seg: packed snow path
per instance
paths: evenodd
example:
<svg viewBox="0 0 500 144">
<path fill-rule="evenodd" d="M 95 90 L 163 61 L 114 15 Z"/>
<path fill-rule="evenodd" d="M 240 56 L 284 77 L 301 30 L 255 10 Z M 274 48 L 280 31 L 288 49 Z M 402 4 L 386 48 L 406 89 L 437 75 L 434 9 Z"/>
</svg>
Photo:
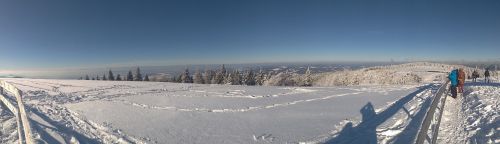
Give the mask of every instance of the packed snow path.
<svg viewBox="0 0 500 144">
<path fill-rule="evenodd" d="M 33 112 L 30 116 L 39 139 L 48 143 L 65 143 L 75 139 L 84 143 L 226 143 L 355 143 L 360 142 L 395 143 L 413 140 L 420 124 L 430 104 L 432 95 L 440 85 L 436 84 L 393 86 L 310 87 L 271 87 L 249 86 L 207 85 L 148 82 L 53 80 L 23 79 L 4 79 L 25 92 L 25 105 Z"/>
<path fill-rule="evenodd" d="M 463 144 L 484 144 L 482 143 L 495 144 L 500 143 L 500 100 L 499 102 L 500 94 L 500 83 L 487 84 L 482 82 L 477 83 L 466 83 L 465 88 L 465 92 L 456 99 L 450 97 L 447 99 L 440 130 L 438 138 L 438 143 Z"/>
</svg>

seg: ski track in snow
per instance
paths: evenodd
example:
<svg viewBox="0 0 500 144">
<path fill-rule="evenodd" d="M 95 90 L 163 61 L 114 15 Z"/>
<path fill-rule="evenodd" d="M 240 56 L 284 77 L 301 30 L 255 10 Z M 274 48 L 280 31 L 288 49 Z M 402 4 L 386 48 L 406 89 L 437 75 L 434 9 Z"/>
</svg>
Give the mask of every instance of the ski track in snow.
<svg viewBox="0 0 500 144">
<path fill-rule="evenodd" d="M 267 109 L 279 107 L 283 107 L 297 104 L 307 102 L 311 102 L 321 100 L 331 99 L 332 98 L 345 96 L 349 95 L 353 95 L 362 94 L 362 92 L 358 92 L 354 93 L 349 93 L 334 95 L 318 98 L 299 100 L 289 102 L 273 104 L 272 105 L 260 106 L 255 106 L 242 109 L 218 109 L 196 108 L 179 108 L 171 106 L 154 106 L 143 104 L 136 103 L 125 100 L 115 100 L 112 102 L 122 102 L 122 103 L 138 107 L 151 109 L 166 110 L 172 110 L 188 112 L 214 112 L 218 113 L 225 112 L 242 112 L 253 111 L 263 109 Z"/>
<path fill-rule="evenodd" d="M 38 85 L 50 85 L 55 88 L 50 89 L 12 82 L 14 84 L 28 87 L 45 91 L 59 92 L 60 93 L 59 97 L 83 96 L 75 100 L 62 102 L 57 100 L 55 101 L 63 103 L 68 102 L 79 102 L 84 101 L 83 98 L 89 101 L 98 100 L 105 100 L 113 102 L 120 102 L 129 105 L 142 108 L 162 110 L 172 110 L 184 112 L 213 112 L 217 113 L 224 112 L 243 112 L 274 108 L 279 107 L 283 107 L 303 103 L 330 99 L 332 98 L 350 95 L 356 95 L 368 92 L 381 92 L 379 91 L 365 88 L 359 89 L 350 88 L 348 90 L 358 91 L 358 92 L 339 94 L 317 98 L 305 99 L 287 102 L 261 106 L 250 106 L 246 108 L 234 109 L 224 108 L 226 109 L 193 108 L 180 108 L 173 106 L 157 106 L 138 103 L 125 100 L 117 100 L 113 98 L 156 93 L 161 93 L 169 90 L 157 89 L 151 90 L 147 92 L 124 93 L 109 95 L 105 95 L 106 90 L 120 89 L 137 88 L 125 85 L 114 85 L 110 87 L 94 88 L 90 88 L 89 90 L 72 92 L 68 94 L 61 93 L 58 89 L 60 86 L 73 87 L 81 87 L 79 86 L 67 85 L 44 82 L 29 81 L 32 83 Z M 285 89 L 290 90 L 289 92 L 263 96 L 255 95 L 249 95 L 251 96 L 244 95 L 245 90 L 230 90 L 224 93 L 216 92 L 211 92 L 196 90 L 179 90 L 182 91 L 187 91 L 201 93 L 206 93 L 213 94 L 209 97 L 234 98 L 248 98 L 253 99 L 285 96 L 289 95 L 306 93 L 316 91 L 302 88 L 282 88 Z M 28 91 L 32 94 L 38 95 L 36 91 Z M 184 97 L 198 97 L 196 96 L 180 95 Z M 168 91 L 172 93 L 177 91 Z M 174 96 L 180 96 L 178 95 L 171 95 Z M 344 89 L 348 89 L 348 88 L 341 88 Z"/>
<path fill-rule="evenodd" d="M 64 107 L 59 106 L 55 105 L 42 105 L 32 108 L 33 113 L 31 117 L 37 117 L 43 120 L 34 120 L 35 124 L 42 122 L 50 124 L 50 126 L 38 124 L 35 130 L 38 134 L 43 133 L 57 133 L 62 136 L 64 140 L 61 142 L 67 142 L 68 144 L 72 137 L 76 137 L 80 142 L 85 143 L 147 143 L 143 141 L 132 137 L 125 134 L 121 133 L 119 129 L 113 129 L 112 127 L 98 124 L 94 122 L 88 120 L 76 113 Z M 55 143 L 55 141 L 46 141 L 48 136 L 43 137 L 41 136 L 37 136 L 47 143 Z M 53 132 L 48 132 L 48 128 Z"/>
<path fill-rule="evenodd" d="M 71 143 L 72 139 L 76 137 L 80 142 L 87 143 L 118 143 L 122 144 L 131 143 L 147 143 L 148 139 L 146 138 L 135 138 L 122 133 L 121 130 L 112 128 L 111 126 L 101 125 L 85 119 L 85 118 L 66 108 L 55 104 L 58 103 L 79 102 L 83 97 L 79 97 L 76 99 L 70 99 L 72 97 L 78 96 L 78 93 L 98 92 L 94 96 L 105 93 L 101 91 L 125 86 L 119 85 L 114 85 L 110 87 L 96 88 L 84 91 L 78 91 L 67 94 L 59 91 L 59 87 L 81 87 L 71 85 L 57 84 L 45 82 L 29 81 L 28 84 L 13 82 L 9 82 L 19 87 L 27 87 L 33 89 L 24 93 L 25 100 L 35 100 L 35 102 L 28 102 L 25 106 L 33 112 L 31 115 L 32 123 L 36 124 L 33 129 L 35 140 L 39 143 Z M 13 140 L 17 140 L 17 132 L 15 132 L 15 138 L 9 138 Z M 50 92 L 59 95 L 52 95 L 47 92 Z M 48 86 L 52 88 L 43 87 L 41 86 Z M 82 87 L 86 89 L 90 87 Z M 88 99 L 92 101 L 96 99 Z M 92 95 L 91 98 L 95 98 Z M 14 131 L 18 131 L 15 128 Z M 13 118 L 15 123 L 15 118 Z"/>
</svg>

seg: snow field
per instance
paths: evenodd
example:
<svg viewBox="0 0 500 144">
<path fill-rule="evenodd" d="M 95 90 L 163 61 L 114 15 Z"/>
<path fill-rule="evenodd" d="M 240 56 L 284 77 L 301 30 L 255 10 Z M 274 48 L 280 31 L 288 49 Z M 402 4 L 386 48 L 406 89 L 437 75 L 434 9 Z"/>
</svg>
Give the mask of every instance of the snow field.
<svg viewBox="0 0 500 144">
<path fill-rule="evenodd" d="M 422 104 L 431 92 L 432 85 L 376 86 L 320 87 L 266 87 L 215 85 L 180 84 L 173 83 L 97 81 L 59 80 L 24 79 L 6 79 L 25 92 L 25 104 L 37 115 L 50 124 L 53 129 L 42 126 L 36 129 L 40 139 L 47 141 L 69 141 L 73 140 L 103 143 L 284 143 L 317 142 L 327 139 L 332 138 L 332 132 L 342 128 L 344 121 L 361 121 L 363 117 L 359 110 L 369 103 L 373 109 L 373 113 L 383 114 L 381 119 L 374 114 L 375 123 L 380 126 L 373 132 L 378 133 L 377 139 L 391 141 L 397 134 L 390 134 L 392 130 L 402 129 L 408 124 L 397 119 L 407 120 L 409 116 L 401 108 L 402 104 L 413 115 L 419 110 Z M 48 140 L 48 136 L 53 137 Z"/>
<path fill-rule="evenodd" d="M 424 118 L 426 112 L 430 106 L 433 94 L 437 92 L 440 84 L 430 84 L 418 88 L 418 90 L 390 103 L 382 108 L 375 110 L 370 110 L 371 105 L 365 105 L 360 111 L 362 115 L 362 118 L 357 120 L 348 120 L 344 121 L 334 130 L 330 134 L 317 139 L 315 141 L 303 142 L 306 143 L 333 143 L 331 144 L 340 143 L 410 143 L 415 140 L 417 133 Z"/>
</svg>

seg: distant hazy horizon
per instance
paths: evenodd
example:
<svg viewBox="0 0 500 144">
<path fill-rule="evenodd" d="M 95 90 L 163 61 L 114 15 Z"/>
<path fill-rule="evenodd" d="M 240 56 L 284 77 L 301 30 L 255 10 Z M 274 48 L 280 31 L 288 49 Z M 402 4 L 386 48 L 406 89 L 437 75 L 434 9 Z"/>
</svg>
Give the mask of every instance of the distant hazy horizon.
<svg viewBox="0 0 500 144">
<path fill-rule="evenodd" d="M 101 76 L 105 74 L 107 75 L 109 70 L 111 70 L 116 74 L 124 75 L 130 70 L 134 72 L 137 67 L 141 68 L 141 71 L 146 74 L 155 74 L 162 73 L 177 74 L 183 71 L 187 67 L 192 73 L 198 70 L 203 71 L 207 69 L 214 70 L 219 69 L 223 65 L 229 69 L 237 69 L 244 70 L 248 69 L 259 70 L 259 68 L 287 66 L 299 66 L 303 67 L 324 65 L 333 66 L 353 66 L 357 67 L 362 66 L 370 66 L 390 64 L 391 62 L 283 62 L 281 63 L 249 63 L 237 64 L 233 63 L 221 64 L 198 64 L 176 65 L 167 65 L 145 66 L 124 66 L 90 67 L 55 68 L 28 69 L 12 70 L 0 70 L 0 77 L 9 77 L 15 76 L 29 78 L 73 79 L 77 79 L 79 77 L 87 75 L 94 77 L 98 75 Z M 402 63 L 400 62 L 392 62 L 394 63 Z"/>
<path fill-rule="evenodd" d="M 225 65 L 227 69 L 231 69 L 246 70 L 250 69 L 257 71 L 260 69 L 268 70 L 274 68 L 285 66 L 305 69 L 305 67 L 310 67 L 327 66 L 336 67 L 341 66 L 356 69 L 366 67 L 408 63 L 417 62 L 428 62 L 448 64 L 459 64 L 468 66 L 481 68 L 490 67 L 495 65 L 500 66 L 500 61 L 475 61 L 471 62 L 465 61 L 401 61 L 386 61 L 384 62 L 293 62 L 271 63 L 256 63 L 230 64 L 232 63 L 224 64 L 199 64 L 177 65 L 138 66 L 125 66 L 91 67 L 54 68 L 29 69 L 11 70 L 6 70 L 4 69 L 0 70 L 0 77 L 12 77 L 35 78 L 64 79 L 77 79 L 86 75 L 93 77 L 107 75 L 109 70 L 113 71 L 115 75 L 119 74 L 123 76 L 130 70 L 135 73 L 135 68 L 140 67 L 143 74 L 153 75 L 162 73 L 176 75 L 182 72 L 187 68 L 193 73 L 197 71 L 211 70 L 215 70 L 219 69 L 221 65 Z M 332 71 L 334 70 L 323 69 L 319 72 L 325 72 Z"/>
</svg>

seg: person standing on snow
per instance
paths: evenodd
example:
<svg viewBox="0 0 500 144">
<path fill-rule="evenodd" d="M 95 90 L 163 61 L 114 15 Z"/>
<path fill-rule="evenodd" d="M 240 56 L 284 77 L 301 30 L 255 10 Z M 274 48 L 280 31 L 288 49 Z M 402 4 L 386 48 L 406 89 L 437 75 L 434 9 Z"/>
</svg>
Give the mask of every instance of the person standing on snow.
<svg viewBox="0 0 500 144">
<path fill-rule="evenodd" d="M 485 78 L 485 82 L 488 83 L 490 83 L 490 79 L 489 76 L 490 78 L 490 73 L 488 69 L 487 68 L 484 74 Z"/>
<path fill-rule="evenodd" d="M 472 74 L 472 76 L 473 82 L 477 82 L 477 78 L 479 78 L 479 72 L 478 74 L 477 70 L 474 70 Z"/>
<path fill-rule="evenodd" d="M 449 79 L 451 84 L 450 88 L 451 92 L 453 98 L 456 98 L 457 97 L 457 93 L 458 77 L 458 71 L 459 70 L 456 69 L 452 70 L 448 76 Z"/>
<path fill-rule="evenodd" d="M 466 75 L 464 70 L 463 68 L 459 68 L 458 73 L 458 93 L 463 93 L 463 89 Z"/>
</svg>

